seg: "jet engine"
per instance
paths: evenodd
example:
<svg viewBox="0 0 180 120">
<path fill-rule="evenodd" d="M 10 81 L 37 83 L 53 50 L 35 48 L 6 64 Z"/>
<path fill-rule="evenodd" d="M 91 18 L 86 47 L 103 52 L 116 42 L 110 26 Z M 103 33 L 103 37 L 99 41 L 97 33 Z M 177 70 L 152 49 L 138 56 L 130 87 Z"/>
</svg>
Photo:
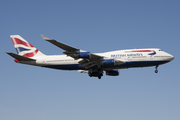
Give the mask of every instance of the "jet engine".
<svg viewBox="0 0 180 120">
<path fill-rule="evenodd" d="M 91 53 L 89 52 L 83 52 L 71 53 L 67 51 L 64 51 L 66 52 L 62 52 L 65 54 L 72 57 L 77 59 L 82 58 L 90 59 L 89 58 L 91 57 Z"/>
<path fill-rule="evenodd" d="M 112 59 L 105 59 L 102 61 L 102 65 L 106 66 L 110 66 L 117 65 L 124 64 L 124 62 L 118 60 Z"/>
<path fill-rule="evenodd" d="M 113 76 L 118 76 L 119 74 L 119 70 L 109 70 L 111 71 L 106 71 L 106 75 Z"/>
<path fill-rule="evenodd" d="M 77 56 L 79 58 L 87 58 L 87 59 L 91 57 L 91 56 L 90 52 L 79 52 Z"/>
<path fill-rule="evenodd" d="M 115 64 L 115 60 L 113 59 L 106 59 L 102 61 L 102 64 L 106 66 L 116 65 Z"/>
</svg>

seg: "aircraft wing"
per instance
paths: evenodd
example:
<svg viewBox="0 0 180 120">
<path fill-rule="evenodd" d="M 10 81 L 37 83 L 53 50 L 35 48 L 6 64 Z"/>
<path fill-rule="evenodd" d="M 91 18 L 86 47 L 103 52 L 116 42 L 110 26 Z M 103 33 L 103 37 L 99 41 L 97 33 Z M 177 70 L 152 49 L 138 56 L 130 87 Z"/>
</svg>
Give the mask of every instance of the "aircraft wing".
<svg viewBox="0 0 180 120">
<path fill-rule="evenodd" d="M 57 41 L 53 39 L 51 39 L 43 35 L 41 35 L 42 38 L 47 41 L 51 43 L 64 50 L 66 51 L 62 53 L 66 54 L 68 56 L 73 57 L 75 59 L 79 59 L 78 56 L 79 53 L 82 52 L 86 52 L 88 51 L 81 50 L 65 44 Z M 79 64 L 80 64 L 87 69 L 88 69 L 96 65 L 100 65 L 102 63 L 100 63 L 104 57 L 102 56 L 97 55 L 92 53 L 89 53 L 91 57 L 89 58 L 81 58 L 84 59 L 80 61 Z"/>
<path fill-rule="evenodd" d="M 79 51 L 79 49 L 75 48 L 70 46 L 57 41 L 53 39 L 51 39 L 43 35 L 41 35 L 42 38 L 47 41 L 57 46 L 58 47 L 59 47 L 64 50 L 66 51 L 73 52 Z"/>
</svg>

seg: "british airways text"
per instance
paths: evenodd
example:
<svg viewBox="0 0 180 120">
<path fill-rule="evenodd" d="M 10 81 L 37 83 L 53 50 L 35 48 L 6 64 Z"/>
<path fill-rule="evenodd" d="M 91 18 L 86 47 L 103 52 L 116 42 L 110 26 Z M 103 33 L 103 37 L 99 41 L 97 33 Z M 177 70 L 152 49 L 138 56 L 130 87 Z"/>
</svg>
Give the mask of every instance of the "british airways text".
<svg viewBox="0 0 180 120">
<path fill-rule="evenodd" d="M 138 53 L 136 54 L 119 54 L 111 55 L 111 57 L 124 57 L 129 56 L 127 57 L 132 56 L 143 56 L 143 54 L 142 53 Z"/>
</svg>

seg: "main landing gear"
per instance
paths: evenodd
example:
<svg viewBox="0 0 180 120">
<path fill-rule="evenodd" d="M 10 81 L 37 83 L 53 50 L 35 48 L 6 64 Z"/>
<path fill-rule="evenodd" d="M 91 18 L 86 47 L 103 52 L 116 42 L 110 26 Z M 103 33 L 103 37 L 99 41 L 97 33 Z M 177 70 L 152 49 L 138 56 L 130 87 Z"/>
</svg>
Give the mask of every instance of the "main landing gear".
<svg viewBox="0 0 180 120">
<path fill-rule="evenodd" d="M 102 77 L 101 73 L 99 76 L 98 74 L 98 79 L 101 79 L 101 75 Z"/>
<path fill-rule="evenodd" d="M 100 80 L 103 75 L 103 71 L 89 71 L 88 73 L 90 77 L 98 77 Z"/>
<path fill-rule="evenodd" d="M 156 68 L 155 73 L 158 73 L 158 69 L 157 71 L 158 66 L 158 64 L 155 68 L 155 70 Z"/>
</svg>

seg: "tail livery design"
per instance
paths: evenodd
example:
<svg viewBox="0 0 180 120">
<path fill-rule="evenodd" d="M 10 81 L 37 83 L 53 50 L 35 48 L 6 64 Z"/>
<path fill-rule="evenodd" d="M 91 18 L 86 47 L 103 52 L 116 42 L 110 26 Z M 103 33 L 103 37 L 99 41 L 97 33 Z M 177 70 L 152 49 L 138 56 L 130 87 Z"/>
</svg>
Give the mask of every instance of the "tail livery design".
<svg viewBox="0 0 180 120">
<path fill-rule="evenodd" d="M 18 35 L 12 35 L 10 36 L 11 38 L 13 43 L 16 50 L 18 54 L 19 55 L 30 58 L 40 55 L 45 55 L 43 54 L 37 49 L 32 45 L 29 43 L 24 39 L 20 36 Z"/>
</svg>

